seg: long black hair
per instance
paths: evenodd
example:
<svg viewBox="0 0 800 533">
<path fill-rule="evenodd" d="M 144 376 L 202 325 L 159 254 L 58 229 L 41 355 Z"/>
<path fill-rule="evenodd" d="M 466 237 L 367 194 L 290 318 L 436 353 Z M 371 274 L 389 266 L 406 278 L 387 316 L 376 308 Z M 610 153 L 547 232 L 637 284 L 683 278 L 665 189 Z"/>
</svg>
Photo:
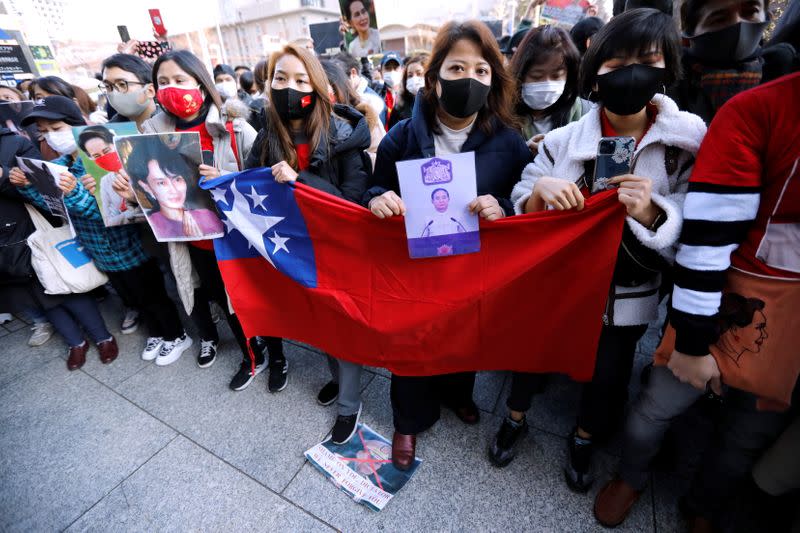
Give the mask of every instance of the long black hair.
<svg viewBox="0 0 800 533">
<path fill-rule="evenodd" d="M 545 116 L 551 117 L 553 128 L 561 127 L 567 123 L 571 109 L 577 97 L 578 75 L 580 63 L 580 55 L 571 38 L 565 30 L 551 25 L 545 25 L 530 30 L 518 47 L 511 60 L 510 69 L 517 82 L 517 92 L 516 115 L 521 116 L 530 115 L 531 111 L 521 98 L 521 91 L 527 73 L 531 67 L 547 60 L 553 54 L 560 54 L 563 59 L 563 66 L 567 73 L 564 91 L 557 101 L 546 109 Z"/>
<path fill-rule="evenodd" d="M 203 104 L 200 114 L 205 116 L 212 103 L 222 110 L 222 100 L 216 88 L 213 80 L 205 65 L 192 53 L 186 50 L 171 50 L 160 56 L 153 65 L 152 72 L 152 82 L 157 91 L 158 87 L 158 72 L 160 67 L 164 62 L 171 61 L 175 62 L 178 66 L 195 80 L 205 94 Z M 178 120 L 178 118 L 162 107 L 163 111 L 172 118 Z"/>
</svg>

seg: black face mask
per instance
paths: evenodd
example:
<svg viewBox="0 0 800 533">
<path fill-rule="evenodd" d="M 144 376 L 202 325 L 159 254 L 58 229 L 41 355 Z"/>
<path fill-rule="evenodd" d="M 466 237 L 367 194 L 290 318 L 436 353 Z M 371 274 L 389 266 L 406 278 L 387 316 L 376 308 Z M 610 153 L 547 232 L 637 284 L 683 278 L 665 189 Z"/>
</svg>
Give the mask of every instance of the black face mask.
<svg viewBox="0 0 800 533">
<path fill-rule="evenodd" d="M 456 80 L 448 80 L 440 78 L 441 92 L 439 100 L 445 112 L 454 117 L 459 118 L 466 118 L 473 115 L 485 106 L 491 89 L 491 85 L 486 85 L 472 78 L 464 78 Z"/>
<path fill-rule="evenodd" d="M 724 64 L 739 63 L 753 56 L 759 48 L 761 39 L 768 22 L 758 23 L 741 22 L 716 31 L 704 33 L 690 38 L 690 54 L 703 62 L 711 64 Z"/>
<path fill-rule="evenodd" d="M 632 64 L 597 77 L 599 99 L 605 108 L 618 115 L 630 115 L 639 112 L 653 97 L 664 84 L 665 69 L 641 64 Z"/>
<path fill-rule="evenodd" d="M 283 120 L 302 119 L 306 117 L 313 111 L 316 101 L 316 93 L 312 91 L 310 93 L 298 91 L 292 88 L 277 89 L 271 88 L 270 92 L 271 102 L 278 114 Z"/>
</svg>

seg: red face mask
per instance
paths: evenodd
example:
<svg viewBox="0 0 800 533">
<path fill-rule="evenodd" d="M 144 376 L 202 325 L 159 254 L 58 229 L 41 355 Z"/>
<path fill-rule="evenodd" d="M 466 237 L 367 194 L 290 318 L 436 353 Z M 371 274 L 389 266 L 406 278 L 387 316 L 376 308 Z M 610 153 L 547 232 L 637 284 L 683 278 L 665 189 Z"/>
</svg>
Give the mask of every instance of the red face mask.
<svg viewBox="0 0 800 533">
<path fill-rule="evenodd" d="M 122 164 L 118 154 L 116 151 L 113 151 L 98 157 L 93 160 L 100 168 L 109 172 L 119 172 L 122 168 Z"/>
<path fill-rule="evenodd" d="M 199 88 L 186 88 L 174 86 L 166 86 L 158 90 L 157 94 L 157 98 L 160 104 L 170 113 L 180 118 L 184 119 L 198 112 L 203 104 L 203 99 L 202 94 Z"/>
</svg>

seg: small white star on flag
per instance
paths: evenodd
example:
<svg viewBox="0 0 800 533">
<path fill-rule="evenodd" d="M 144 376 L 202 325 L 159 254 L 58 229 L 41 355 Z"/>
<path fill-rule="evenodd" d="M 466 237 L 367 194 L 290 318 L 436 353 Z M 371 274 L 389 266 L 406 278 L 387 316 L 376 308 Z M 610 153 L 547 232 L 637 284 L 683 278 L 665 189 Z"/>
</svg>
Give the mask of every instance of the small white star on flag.
<svg viewBox="0 0 800 533">
<path fill-rule="evenodd" d="M 256 190 L 254 186 L 251 186 L 251 193 L 246 194 L 253 202 L 253 208 L 254 208 L 259 206 L 266 211 L 267 209 L 263 202 L 269 196 L 265 194 L 261 196 Z"/>
<path fill-rule="evenodd" d="M 275 247 L 273 251 L 273 255 L 277 253 L 280 249 L 290 253 L 286 246 L 286 242 L 291 239 L 286 237 L 281 237 L 275 230 L 272 237 L 268 237 L 270 241 L 274 243 Z"/>
</svg>

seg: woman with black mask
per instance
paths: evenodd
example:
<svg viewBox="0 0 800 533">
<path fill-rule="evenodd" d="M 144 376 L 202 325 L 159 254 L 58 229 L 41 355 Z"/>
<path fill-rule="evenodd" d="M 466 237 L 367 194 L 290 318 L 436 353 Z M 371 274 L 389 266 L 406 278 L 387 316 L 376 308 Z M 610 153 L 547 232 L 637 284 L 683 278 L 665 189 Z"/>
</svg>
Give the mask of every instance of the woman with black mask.
<svg viewBox="0 0 800 533">
<path fill-rule="evenodd" d="M 502 55 L 489 29 L 479 21 L 468 21 L 463 23 L 448 22 L 437 34 L 425 74 L 425 90 L 419 92 L 411 118 L 402 121 L 392 128 L 379 146 L 372 186 L 365 195 L 365 201 L 372 213 L 381 218 L 403 215 L 406 207 L 399 195 L 400 190 L 395 162 L 474 151 L 478 197 L 468 206 L 472 212 L 491 222 L 514 213 L 508 196 L 522 169 L 532 157 L 522 138 L 514 128 L 516 121 L 512 112 L 514 81 L 504 68 Z M 391 393 L 395 429 L 391 459 L 397 468 L 408 469 L 414 462 L 417 434 L 431 427 L 439 417 L 440 403 L 452 409 L 465 424 L 477 424 L 480 415 L 472 397 L 475 371 L 437 376 L 392 376 Z"/>
<path fill-rule="evenodd" d="M 700 115 L 708 124 L 721 106 L 736 94 L 792 72 L 796 58 L 795 50 L 787 43 L 767 48 L 762 48 L 762 36 L 769 23 L 769 0 L 748 1 L 718 0 L 686 0 L 681 7 L 681 21 L 688 47 L 684 50 L 683 65 L 685 77 L 671 88 L 668 94 L 675 100 L 679 108 Z"/>
<path fill-rule="evenodd" d="M 636 345 L 651 321 L 656 320 L 662 271 L 672 261 L 682 224 L 682 207 L 694 158 L 707 128 L 699 117 L 679 110 L 672 100 L 657 92 L 676 80 L 680 72 L 680 52 L 677 30 L 670 16 L 653 9 L 634 9 L 614 18 L 596 34 L 581 65 L 580 89 L 599 105 L 578 121 L 549 133 L 541 144 L 538 156 L 524 171 L 522 181 L 516 185 L 511 197 L 519 214 L 549 209 L 582 210 L 585 196 L 599 189 L 593 187 L 595 159 L 601 137 L 632 136 L 630 173 L 610 179 L 600 190 L 614 188 L 627 213 L 625 231 L 604 315 L 596 318 L 604 324 L 596 353 L 595 371 L 591 382 L 583 387 L 576 428 L 568 440 L 568 459 L 565 469 L 567 484 L 575 491 L 586 492 L 592 483 L 591 462 L 594 442 L 607 438 L 622 418 Z M 514 446 L 527 429 L 525 413 L 531 406 L 530 391 L 521 390 L 508 400 L 511 412 L 501 427 L 489 451 L 493 461 L 502 467 L 514 458 Z"/>
<path fill-rule="evenodd" d="M 252 151 L 245 164 L 246 168 L 270 167 L 276 182 L 288 184 L 298 182 L 358 204 L 366 190 L 371 163 L 364 151 L 370 146 L 370 132 L 365 118 L 350 106 L 331 103 L 328 80 L 323 67 L 313 53 L 300 46 L 290 44 L 270 57 L 267 80 L 270 104 L 266 109 L 264 128 L 259 132 Z M 331 432 L 333 443 L 340 444 L 347 442 L 356 430 L 361 410 L 360 385 L 361 365 L 328 357 L 332 379 L 318 394 L 318 403 L 328 406 L 338 399 L 338 415 Z M 267 338 L 272 342 L 281 343 L 279 338 Z"/>
</svg>

